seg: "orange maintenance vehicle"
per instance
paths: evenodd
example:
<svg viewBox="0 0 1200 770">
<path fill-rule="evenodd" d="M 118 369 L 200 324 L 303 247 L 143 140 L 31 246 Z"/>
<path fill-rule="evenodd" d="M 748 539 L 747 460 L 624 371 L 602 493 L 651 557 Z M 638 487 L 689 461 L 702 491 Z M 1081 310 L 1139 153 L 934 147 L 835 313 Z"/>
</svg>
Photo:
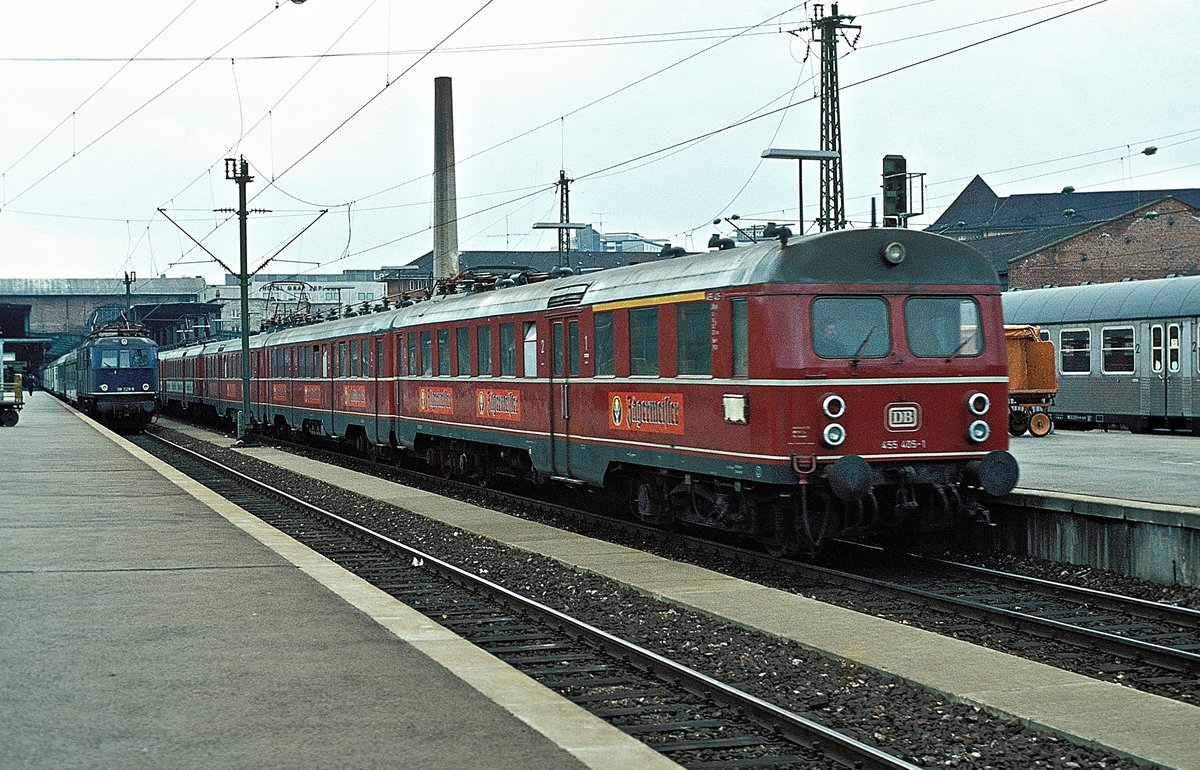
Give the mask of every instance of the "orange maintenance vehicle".
<svg viewBox="0 0 1200 770">
<path fill-rule="evenodd" d="M 1008 360 L 1010 413 L 1008 427 L 1011 435 L 1020 436 L 1028 430 L 1033 436 L 1042 437 L 1051 432 L 1052 420 L 1047 410 L 1053 403 L 1058 390 L 1054 347 L 1051 341 L 1042 339 L 1040 327 L 1032 325 L 1004 325 Z"/>
</svg>

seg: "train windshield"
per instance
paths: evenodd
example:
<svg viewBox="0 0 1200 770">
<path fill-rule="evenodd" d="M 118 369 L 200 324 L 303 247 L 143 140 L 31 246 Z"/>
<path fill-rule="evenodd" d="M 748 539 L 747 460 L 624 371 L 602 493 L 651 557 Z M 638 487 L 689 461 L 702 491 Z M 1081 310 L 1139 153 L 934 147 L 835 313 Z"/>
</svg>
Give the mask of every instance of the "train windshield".
<svg viewBox="0 0 1200 770">
<path fill-rule="evenodd" d="M 811 307 L 814 351 L 823 358 L 875 358 L 887 356 L 891 352 L 892 346 L 887 304 L 881 297 L 821 297 L 813 300 Z"/>
<path fill-rule="evenodd" d="M 96 367 L 103 369 L 115 369 L 148 368 L 152 365 L 152 351 L 145 348 L 99 348 L 94 351 Z"/>
<path fill-rule="evenodd" d="M 969 297 L 912 297 L 907 300 L 904 307 L 907 343 L 913 356 L 936 358 L 971 357 L 981 355 L 983 348 L 983 342 L 979 310 L 975 300 Z"/>
</svg>

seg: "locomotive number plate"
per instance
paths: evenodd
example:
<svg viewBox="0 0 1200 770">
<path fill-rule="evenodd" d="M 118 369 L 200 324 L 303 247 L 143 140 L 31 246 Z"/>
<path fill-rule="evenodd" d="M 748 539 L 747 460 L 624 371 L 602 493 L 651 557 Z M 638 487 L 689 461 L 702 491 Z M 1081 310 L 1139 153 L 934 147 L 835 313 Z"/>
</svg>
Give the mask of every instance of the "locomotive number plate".
<svg viewBox="0 0 1200 770">
<path fill-rule="evenodd" d="M 921 426 L 921 418 L 920 405 L 913 403 L 894 403 L 888 405 L 886 411 L 886 426 L 889 431 L 896 432 L 909 432 L 919 430 Z"/>
</svg>

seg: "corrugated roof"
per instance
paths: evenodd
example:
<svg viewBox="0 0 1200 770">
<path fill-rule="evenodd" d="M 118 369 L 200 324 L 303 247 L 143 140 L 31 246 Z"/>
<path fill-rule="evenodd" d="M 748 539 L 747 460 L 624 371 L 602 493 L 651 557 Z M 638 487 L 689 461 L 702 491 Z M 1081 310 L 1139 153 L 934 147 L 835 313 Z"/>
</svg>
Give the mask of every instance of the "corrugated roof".
<svg viewBox="0 0 1200 770">
<path fill-rule="evenodd" d="M 0 296 L 124 296 L 125 284 L 121 278 L 78 278 L 62 279 L 56 278 L 38 279 L 0 278 Z M 139 279 L 130 286 L 132 294 L 142 297 L 149 295 L 198 295 L 203 292 L 207 282 L 201 277 L 184 278 L 157 278 Z"/>
</svg>

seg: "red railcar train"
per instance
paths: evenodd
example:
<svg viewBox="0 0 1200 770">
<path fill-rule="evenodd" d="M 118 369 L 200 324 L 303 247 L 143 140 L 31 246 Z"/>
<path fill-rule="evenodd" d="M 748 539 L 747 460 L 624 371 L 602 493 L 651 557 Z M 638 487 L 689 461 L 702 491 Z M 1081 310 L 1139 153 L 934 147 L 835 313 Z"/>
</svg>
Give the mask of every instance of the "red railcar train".
<svg viewBox="0 0 1200 770">
<path fill-rule="evenodd" d="M 366 453 L 418 454 L 449 474 L 485 482 L 495 473 L 620 491 L 638 517 L 654 522 L 686 521 L 755 536 L 777 552 L 814 552 L 827 538 L 845 533 L 921 531 L 951 526 L 959 516 L 985 517 L 977 492 L 1004 495 L 1016 484 L 1017 466 L 1007 449 L 1006 353 L 997 276 L 983 257 L 960 242 L 926 233 L 894 229 L 864 229 L 825 233 L 489 290 L 449 288 L 429 299 L 359 316 L 258 334 L 252 338 L 252 423 L 262 431 L 340 437 Z M 221 340 L 162 353 L 160 397 L 167 408 L 202 409 L 232 418 L 241 407 L 240 344 Z"/>
</svg>

